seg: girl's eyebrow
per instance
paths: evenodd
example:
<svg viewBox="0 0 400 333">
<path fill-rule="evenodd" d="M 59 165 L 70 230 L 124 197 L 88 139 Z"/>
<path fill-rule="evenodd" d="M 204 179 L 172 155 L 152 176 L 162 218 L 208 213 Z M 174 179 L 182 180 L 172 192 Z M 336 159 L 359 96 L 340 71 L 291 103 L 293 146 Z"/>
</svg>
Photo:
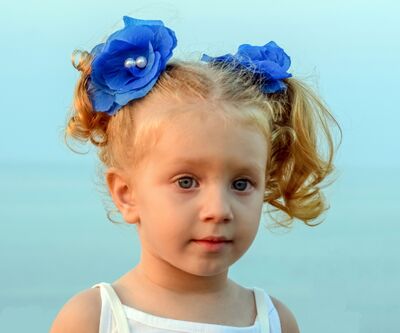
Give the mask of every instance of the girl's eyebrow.
<svg viewBox="0 0 400 333">
<path fill-rule="evenodd" d="M 247 171 L 252 172 L 256 172 L 258 173 L 263 172 L 264 168 L 265 167 L 261 167 L 258 163 L 249 161 L 245 161 L 241 160 L 242 161 L 232 161 L 231 165 L 243 172 Z M 181 158 L 173 160 L 173 165 L 186 165 L 203 166 L 207 167 L 213 164 L 212 160 L 208 159 L 198 158 Z"/>
</svg>

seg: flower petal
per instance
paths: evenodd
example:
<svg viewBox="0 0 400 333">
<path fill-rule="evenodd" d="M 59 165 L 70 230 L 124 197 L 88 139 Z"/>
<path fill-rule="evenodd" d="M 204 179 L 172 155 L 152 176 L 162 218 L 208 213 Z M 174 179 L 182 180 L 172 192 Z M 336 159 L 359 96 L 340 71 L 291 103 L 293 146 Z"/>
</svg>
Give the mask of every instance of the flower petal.
<svg viewBox="0 0 400 333">
<path fill-rule="evenodd" d="M 264 73 L 268 75 L 273 79 L 278 79 L 287 77 L 287 73 L 285 73 L 280 65 L 272 61 L 268 60 L 260 62 L 259 62 L 258 66 L 258 70 L 260 73 Z"/>
<path fill-rule="evenodd" d="M 140 89 L 148 84 L 149 81 L 153 80 L 154 77 L 160 75 L 160 61 L 161 55 L 157 52 L 155 53 L 154 54 L 155 58 L 154 59 L 153 65 L 150 69 L 150 70 L 146 75 L 145 77 L 141 78 L 132 79 L 128 82 L 126 84 L 127 90 L 133 90 Z"/>
<path fill-rule="evenodd" d="M 96 45 L 90 52 L 90 54 L 94 57 L 99 53 L 101 53 L 104 47 L 105 43 L 103 43 Z"/>
<path fill-rule="evenodd" d="M 125 27 L 130 26 L 137 26 L 152 25 L 156 25 L 163 26 L 164 25 L 163 21 L 159 20 L 143 20 L 134 18 L 127 16 L 123 16 L 123 20 L 125 25 Z"/>
<path fill-rule="evenodd" d="M 155 31 L 153 45 L 157 45 L 157 49 L 160 53 L 163 60 L 163 64 L 166 64 L 167 60 L 172 56 L 172 50 L 176 47 L 177 43 L 177 40 L 175 34 L 171 29 L 166 28 L 164 29 L 159 29 Z"/>
<path fill-rule="evenodd" d="M 139 90 L 135 90 L 120 94 L 116 94 L 116 102 L 121 105 L 125 105 L 130 101 L 144 96 L 149 92 L 156 82 L 158 78 L 158 76 L 157 76 L 144 87 L 143 88 Z"/>
<path fill-rule="evenodd" d="M 251 59 L 255 60 L 258 59 L 262 59 L 262 48 L 257 46 L 252 46 L 248 44 L 244 44 L 240 45 L 236 54 L 237 57 L 242 57 L 246 59 Z"/>
<path fill-rule="evenodd" d="M 275 81 L 268 81 L 263 85 L 262 89 L 264 93 L 273 93 L 286 89 L 287 86 L 286 85 L 283 81 L 277 80 Z"/>
<path fill-rule="evenodd" d="M 114 96 L 108 93 L 101 89 L 95 88 L 97 87 L 89 85 L 89 92 L 90 92 L 89 96 L 91 100 L 93 106 L 96 111 L 107 111 L 112 105 L 114 101 Z"/>
<path fill-rule="evenodd" d="M 113 47 L 113 41 L 116 40 L 123 41 L 129 44 L 131 49 L 138 48 L 146 48 L 149 41 L 154 38 L 154 32 L 150 28 L 145 26 L 139 27 L 132 26 L 122 30 L 118 31 L 111 36 L 107 41 L 103 51 L 112 53 Z"/>
<path fill-rule="evenodd" d="M 109 43 L 109 45 L 107 54 L 107 58 L 109 58 L 113 56 L 116 56 L 126 54 L 130 52 L 132 52 L 142 48 L 145 48 L 145 45 L 141 46 L 132 45 L 132 44 L 127 41 L 121 40 L 114 40 Z"/>
<path fill-rule="evenodd" d="M 106 111 L 103 112 L 105 112 L 109 115 L 111 116 L 115 114 L 116 114 L 116 113 L 122 106 L 114 102 L 112 106 Z"/>
</svg>

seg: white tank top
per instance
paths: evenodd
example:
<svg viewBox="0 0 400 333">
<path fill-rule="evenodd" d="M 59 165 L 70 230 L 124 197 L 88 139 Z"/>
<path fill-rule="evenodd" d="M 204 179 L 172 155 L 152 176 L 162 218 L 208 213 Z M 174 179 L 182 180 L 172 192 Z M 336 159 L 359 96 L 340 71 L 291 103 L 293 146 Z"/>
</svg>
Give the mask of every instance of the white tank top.
<svg viewBox="0 0 400 333">
<path fill-rule="evenodd" d="M 100 293 L 102 302 L 99 329 L 99 333 L 130 333 L 134 332 L 147 333 L 175 332 L 214 333 L 281 333 L 281 327 L 278 314 L 268 294 L 261 289 L 256 287 L 252 288 L 254 292 L 257 311 L 257 316 L 253 325 L 245 327 L 238 327 L 178 320 L 153 315 L 122 304 L 110 283 L 102 282 L 92 286 L 91 288 L 100 287 Z"/>
</svg>

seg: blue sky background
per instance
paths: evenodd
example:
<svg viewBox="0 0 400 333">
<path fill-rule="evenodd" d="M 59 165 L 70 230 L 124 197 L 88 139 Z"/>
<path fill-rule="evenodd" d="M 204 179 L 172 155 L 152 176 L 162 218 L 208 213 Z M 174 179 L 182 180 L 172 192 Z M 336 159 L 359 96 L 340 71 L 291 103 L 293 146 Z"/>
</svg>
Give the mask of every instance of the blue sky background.
<svg viewBox="0 0 400 333">
<path fill-rule="evenodd" d="M 217 55 L 234 52 L 240 44 L 264 45 L 272 39 L 285 49 L 292 59 L 291 73 L 316 87 L 343 129 L 343 141 L 335 158 L 339 180 L 324 191 L 330 206 L 320 227 L 308 228 L 297 220 L 289 233 L 260 230 L 252 247 L 230 270 L 231 277 L 242 285 L 261 287 L 287 304 L 296 316 L 302 332 L 323 333 L 398 333 L 400 310 L 398 299 L 400 292 L 399 242 L 400 228 L 399 197 L 400 179 L 400 111 L 397 103 L 400 71 L 399 2 L 394 0 L 368 1 L 265 0 L 257 1 L 142 1 L 108 0 L 30 1 L 2 2 L 0 16 L 0 95 L 0 332 L 46 332 L 61 307 L 71 296 L 101 281 L 112 282 L 132 268 L 140 253 L 139 242 L 133 228 L 112 225 L 107 219 L 103 204 L 104 190 L 96 185 L 95 166 L 97 159 L 94 149 L 84 156 L 73 153 L 64 145 L 62 133 L 79 73 L 71 65 L 71 55 L 74 49 L 90 50 L 114 31 L 123 27 L 122 15 L 146 19 L 160 19 L 177 33 L 178 45 L 173 55 L 178 58 L 199 60 L 202 54 Z"/>
</svg>

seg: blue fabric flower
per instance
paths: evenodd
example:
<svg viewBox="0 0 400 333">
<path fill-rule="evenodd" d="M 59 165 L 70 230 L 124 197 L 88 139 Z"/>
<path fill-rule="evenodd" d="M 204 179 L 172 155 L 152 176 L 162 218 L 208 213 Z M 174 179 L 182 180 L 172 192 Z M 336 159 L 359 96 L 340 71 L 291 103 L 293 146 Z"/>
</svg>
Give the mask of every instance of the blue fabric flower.
<svg viewBox="0 0 400 333">
<path fill-rule="evenodd" d="M 291 64 L 290 57 L 273 41 L 271 41 L 263 46 L 254 46 L 247 44 L 240 45 L 236 54 L 234 55 L 228 54 L 217 57 L 211 57 L 203 53 L 201 60 L 206 62 L 217 63 L 232 63 L 235 67 L 244 68 L 254 73 L 258 76 L 263 79 L 263 84 L 262 89 L 264 93 L 272 93 L 279 92 L 286 89 L 286 85 L 282 80 L 293 75 L 287 71 Z"/>
<path fill-rule="evenodd" d="M 177 46 L 177 40 L 174 31 L 164 26 L 163 22 L 159 20 L 142 20 L 124 16 L 124 28 L 115 32 L 108 37 L 107 41 L 94 47 L 91 52 L 93 58 L 90 77 L 88 81 L 88 91 L 93 106 L 96 111 L 105 112 L 110 115 L 115 114 L 119 109 L 130 101 L 144 96 L 149 92 L 166 66 L 167 61 L 172 55 L 172 50 Z"/>
</svg>

